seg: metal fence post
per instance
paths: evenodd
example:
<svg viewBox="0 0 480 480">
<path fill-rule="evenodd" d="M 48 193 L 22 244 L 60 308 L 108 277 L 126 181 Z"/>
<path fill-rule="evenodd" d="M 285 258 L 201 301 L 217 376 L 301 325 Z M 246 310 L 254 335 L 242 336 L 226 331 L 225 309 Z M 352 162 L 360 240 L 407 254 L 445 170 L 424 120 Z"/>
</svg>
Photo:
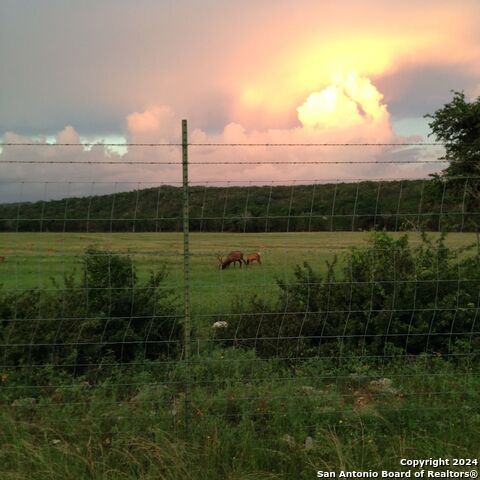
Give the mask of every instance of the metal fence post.
<svg viewBox="0 0 480 480">
<path fill-rule="evenodd" d="M 185 429 L 188 437 L 190 433 L 190 368 L 189 364 L 190 356 L 190 337 L 191 333 L 190 314 L 189 281 L 189 195 L 188 172 L 188 142 L 187 119 L 182 120 L 182 146 L 183 198 L 183 255 L 184 277 L 183 327 L 184 333 L 184 350 L 185 372 Z"/>
</svg>

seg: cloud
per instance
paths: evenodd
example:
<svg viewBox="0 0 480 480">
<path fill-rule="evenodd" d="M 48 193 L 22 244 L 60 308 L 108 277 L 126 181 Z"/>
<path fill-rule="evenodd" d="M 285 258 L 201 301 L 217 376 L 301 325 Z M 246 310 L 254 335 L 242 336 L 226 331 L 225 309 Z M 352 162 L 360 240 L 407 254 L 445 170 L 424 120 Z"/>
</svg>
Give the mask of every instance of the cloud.
<svg viewBox="0 0 480 480">
<path fill-rule="evenodd" d="M 220 131 L 225 123 L 236 122 L 250 129 L 287 128 L 299 124 L 294 110 L 313 92 L 319 92 L 330 85 L 332 75 L 355 69 L 385 94 L 387 104 L 406 105 L 405 117 L 422 114 L 440 106 L 449 98 L 449 88 L 460 88 L 480 73 L 480 32 L 478 28 L 480 9 L 478 0 L 455 2 L 440 0 L 389 2 L 378 0 L 331 2 L 299 0 L 293 10 L 290 3 L 271 0 L 260 2 L 228 2 L 217 0 L 202 2 L 168 2 L 109 0 L 98 2 L 63 2 L 59 0 L 43 0 L 40 7 L 36 1 L 11 2 L 0 14 L 0 86 L 0 133 L 11 131 L 26 135 L 50 135 L 71 124 L 81 136 L 120 133 L 130 112 L 142 112 L 150 105 L 170 105 L 172 110 L 206 131 Z M 438 88 L 443 79 L 432 76 L 418 92 L 413 88 L 395 90 L 386 88 L 400 82 L 409 68 L 415 81 L 420 80 L 425 65 L 430 65 L 446 78 L 449 71 L 455 72 L 454 85 Z"/>
<path fill-rule="evenodd" d="M 189 150 L 191 183 L 241 184 L 302 183 L 381 178 L 423 178 L 439 165 L 414 164 L 410 165 L 396 164 L 397 161 L 412 161 L 435 157 L 438 152 L 375 145 L 371 146 L 306 147 L 228 146 L 191 146 Z M 94 186 L 97 194 L 103 184 L 103 193 L 164 184 L 179 184 L 181 180 L 181 149 L 175 146 L 160 147 L 129 146 L 125 154 L 121 155 L 101 144 L 89 149 L 82 146 L 70 147 L 47 145 L 45 138 L 36 142 L 43 145 L 23 147 L 5 147 L 0 156 L 2 177 L 11 182 L 1 184 L 0 197 L 2 201 L 15 201 L 12 189 L 21 189 L 22 200 L 66 195 L 66 185 L 70 194 L 91 194 Z M 312 94 L 298 107 L 299 125 L 295 127 L 259 130 L 249 129 L 237 122 L 229 122 L 219 133 L 210 133 L 198 128 L 190 131 L 189 142 L 193 144 L 213 143 L 226 144 L 380 143 L 415 142 L 419 137 L 400 137 L 393 131 L 388 110 L 382 102 L 382 95 L 367 78 L 351 74 L 343 78 L 337 78 L 332 85 Z M 180 143 L 180 117 L 167 105 L 153 105 L 142 111 L 128 114 L 125 121 L 125 139 L 127 143 Z M 77 143 L 82 139 L 73 127 L 69 126 L 58 132 L 55 139 L 56 143 Z M 29 165 L 1 163 L 24 160 L 75 162 L 89 162 L 89 164 L 55 164 Z M 13 133 L 6 133 L 4 142 L 27 143 L 33 140 Z M 42 189 L 42 182 L 59 182 L 60 189 Z M 39 181 L 40 188 L 25 190 L 25 181 Z M 109 166 L 98 162 L 116 162 Z M 164 164 L 148 164 L 157 161 Z"/>
<path fill-rule="evenodd" d="M 378 90 L 373 86 L 368 78 L 360 77 L 354 72 L 350 72 L 347 76 L 335 78 L 333 84 L 318 92 L 311 93 L 305 102 L 297 108 L 299 120 L 303 126 L 325 128 L 336 128 L 356 126 L 365 123 L 388 121 L 386 106 L 381 104 L 382 96 Z"/>
<path fill-rule="evenodd" d="M 171 140 L 178 132 L 178 121 L 170 107 L 166 106 L 152 106 L 141 112 L 136 112 L 130 113 L 127 117 L 127 126 L 129 141 L 138 143 L 151 141 L 160 142 L 162 139 L 167 142 Z"/>
<path fill-rule="evenodd" d="M 450 98 L 449 89 L 440 88 L 449 80 L 453 81 L 451 88 L 480 76 L 480 61 L 479 34 L 476 25 L 480 17 L 480 7 L 473 2 L 465 2 L 461 5 L 443 2 L 426 2 L 412 7 L 411 2 L 403 2 L 394 6 L 374 1 L 364 2 L 346 2 L 330 7 L 318 6 L 302 17 L 301 29 L 296 30 L 298 15 L 291 20 L 291 27 L 285 35 L 285 46 L 272 41 L 269 49 L 259 46 L 252 58 L 239 56 L 232 82 L 236 82 L 239 92 L 234 110 L 235 119 L 248 126 L 259 125 L 279 125 L 282 120 L 292 122 L 291 109 L 313 91 L 320 91 L 329 86 L 333 75 L 344 75 L 353 69 L 360 75 L 371 78 L 376 86 L 388 93 L 387 105 L 392 101 L 409 106 L 410 117 L 429 113 L 432 103 L 437 109 Z M 396 89 L 395 85 L 404 83 L 404 72 L 422 83 L 422 88 L 416 92 L 413 84 L 409 90 Z M 421 75 L 427 67 L 445 75 L 423 81 Z"/>
<path fill-rule="evenodd" d="M 422 65 L 405 65 L 402 69 L 401 74 L 393 72 L 373 78 L 373 82 L 382 93 L 392 115 L 396 118 L 419 118 L 428 113 L 432 113 L 452 98 L 451 90 L 474 92 L 480 76 L 480 72 L 476 73 L 466 68 L 454 68 L 450 65 L 434 65 L 429 62 Z"/>
</svg>

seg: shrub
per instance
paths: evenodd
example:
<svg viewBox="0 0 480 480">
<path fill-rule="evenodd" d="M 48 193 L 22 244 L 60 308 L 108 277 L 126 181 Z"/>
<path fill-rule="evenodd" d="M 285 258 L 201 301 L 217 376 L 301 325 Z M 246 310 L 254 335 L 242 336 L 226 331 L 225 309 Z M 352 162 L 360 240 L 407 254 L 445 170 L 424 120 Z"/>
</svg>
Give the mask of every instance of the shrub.
<svg viewBox="0 0 480 480">
<path fill-rule="evenodd" d="M 180 327 L 175 317 L 176 300 L 173 290 L 164 286 L 167 271 L 151 272 L 149 279 L 143 285 L 138 280 L 135 267 L 130 257 L 113 252 L 88 249 L 83 256 L 81 281 L 77 284 L 72 274 L 64 277 L 64 287 L 50 290 L 28 290 L 18 293 L 0 293 L 0 340 L 4 365 L 23 366 L 54 364 L 76 372 L 84 371 L 103 364 L 121 362 L 130 362 L 136 358 L 174 357 L 178 351 L 177 345 L 180 333 Z"/>
<path fill-rule="evenodd" d="M 480 280 L 480 257 L 478 245 L 456 250 L 446 247 L 444 234 L 434 241 L 423 235 L 420 246 L 412 247 L 406 235 L 396 239 L 384 232 L 372 234 L 368 248 L 351 248 L 338 263 L 336 259 L 327 264 L 326 273 L 316 273 L 308 263 L 295 267 L 293 282 L 278 281 L 279 294 L 273 305 L 267 304 L 255 297 L 242 305 L 243 315 L 232 316 L 228 322 L 229 328 L 221 334 L 233 345 L 255 348 L 259 355 L 295 358 L 318 353 L 324 356 L 342 357 L 350 355 L 367 354 L 381 357 L 395 355 L 428 353 L 451 354 L 460 341 L 467 355 L 480 345 L 478 336 L 475 332 L 475 321 L 478 315 Z"/>
</svg>

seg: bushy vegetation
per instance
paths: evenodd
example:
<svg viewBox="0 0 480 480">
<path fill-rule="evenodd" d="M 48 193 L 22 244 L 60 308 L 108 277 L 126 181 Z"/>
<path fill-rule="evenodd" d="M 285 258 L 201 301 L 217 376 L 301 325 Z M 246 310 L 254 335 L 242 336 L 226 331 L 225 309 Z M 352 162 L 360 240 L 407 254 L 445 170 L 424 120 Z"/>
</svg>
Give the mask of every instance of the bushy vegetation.
<svg viewBox="0 0 480 480">
<path fill-rule="evenodd" d="M 75 281 L 73 271 L 65 276 L 63 285 L 52 284 L 50 289 L 12 290 L 0 292 L 0 354 L 5 365 L 30 367 L 35 366 L 54 365 L 69 371 L 80 372 L 100 366 L 104 363 L 129 362 L 136 359 L 176 358 L 180 328 L 176 315 L 177 303 L 173 289 L 165 287 L 166 270 L 151 273 L 147 281 L 141 284 L 138 280 L 135 266 L 129 256 L 101 250 L 88 249 L 83 257 L 81 280 Z"/>
<path fill-rule="evenodd" d="M 477 204 L 467 203 L 462 191 L 478 191 L 479 179 L 475 177 L 447 178 L 438 188 L 438 182 L 433 180 L 391 181 L 368 181 L 332 184 L 277 186 L 219 187 L 190 186 L 190 230 L 206 232 L 277 232 L 386 230 L 396 231 L 439 230 L 446 228 L 450 231 L 478 231 L 478 219 Z M 182 230 L 182 191 L 181 187 L 161 186 L 159 187 L 106 195 L 58 200 L 4 204 L 0 206 L 0 231 L 23 232 L 163 232 Z"/>
<path fill-rule="evenodd" d="M 187 367 L 182 361 L 166 366 L 160 362 L 145 361 L 141 365 L 119 366 L 92 388 L 83 376 L 68 378 L 53 370 L 45 373 L 44 384 L 29 388 L 13 370 L 2 382 L 0 390 L 0 476 L 4 478 L 37 480 L 50 479 L 219 479 L 232 478 L 255 479 L 311 479 L 319 469 L 336 471 L 343 469 L 370 470 L 399 469 L 398 460 L 412 454 L 421 458 L 478 457 L 480 441 L 479 376 L 438 357 L 430 358 L 428 365 L 422 356 L 410 362 L 394 361 L 382 366 L 372 364 L 368 359 L 359 359 L 339 367 L 327 360 L 312 359 L 293 369 L 284 363 L 258 358 L 252 350 L 220 349 L 192 356 L 187 379 Z M 192 385 L 188 403 L 184 395 L 187 381 Z M 185 428 L 187 404 L 189 429 Z"/>
<path fill-rule="evenodd" d="M 424 235 L 422 243 L 412 247 L 407 238 L 376 232 L 366 248 L 352 248 L 340 259 L 332 258 L 321 273 L 307 263 L 295 269 L 291 280 L 278 280 L 277 296 L 271 302 L 259 297 L 237 299 L 223 329 L 192 344 L 191 358 L 185 362 L 179 349 L 181 329 L 176 315 L 180 301 L 166 284 L 166 272 L 161 270 L 141 284 L 130 256 L 91 248 L 82 257 L 81 275 L 67 275 L 63 283 L 48 290 L 0 291 L 0 340 L 3 362 L 0 371 L 0 477 L 16 479 L 217 479 L 313 478 L 317 470 L 398 470 L 399 458 L 479 457 L 480 436 L 478 337 L 475 321 L 479 306 L 480 264 L 478 244 L 459 249 L 448 248 L 442 235 L 435 242 Z"/>
<path fill-rule="evenodd" d="M 480 252 L 478 244 L 456 250 L 446 247 L 443 234 L 434 242 L 424 235 L 421 245 L 410 247 L 407 235 L 395 239 L 385 233 L 373 233 L 368 249 L 351 248 L 337 268 L 336 259 L 327 265 L 326 273 L 317 273 L 307 262 L 295 269 L 293 281 L 278 281 L 279 297 L 271 304 L 256 296 L 248 301 L 240 300 L 235 310 L 242 313 L 229 318 L 229 328 L 222 333 L 228 344 L 253 348 L 263 357 L 278 356 L 291 358 L 315 355 L 328 355 L 338 358 L 352 353 L 387 357 L 391 355 L 417 355 L 421 353 L 448 355 L 461 351 L 466 357 L 477 351 L 480 345 L 475 326 L 480 300 Z"/>
</svg>

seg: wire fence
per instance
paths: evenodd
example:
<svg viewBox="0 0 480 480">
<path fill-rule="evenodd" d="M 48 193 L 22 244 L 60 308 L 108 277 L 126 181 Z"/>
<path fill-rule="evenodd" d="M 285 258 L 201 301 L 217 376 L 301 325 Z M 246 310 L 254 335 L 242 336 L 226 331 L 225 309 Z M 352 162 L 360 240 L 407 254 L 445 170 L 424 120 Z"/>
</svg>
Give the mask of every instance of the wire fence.
<svg viewBox="0 0 480 480">
<path fill-rule="evenodd" d="M 131 147 L 182 147 L 182 162 L 147 161 L 142 164 L 173 165 L 183 169 L 183 181 L 156 182 L 21 180 L 1 182 L 0 229 L 0 380 L 1 407 L 14 409 L 17 422 L 67 411 L 110 440 L 136 429 L 148 434 L 154 425 L 190 435 L 206 424 L 252 425 L 259 433 L 281 423 L 293 428 L 349 427 L 352 417 L 366 412 L 455 411 L 479 385 L 480 307 L 479 176 L 465 176 L 440 180 L 347 178 L 279 181 L 234 180 L 226 171 L 224 180 L 198 181 L 188 179 L 188 165 L 228 165 L 232 163 L 188 160 L 189 147 L 364 147 L 382 144 L 188 144 L 185 126 L 182 144 L 135 144 Z M 383 163 L 379 159 L 301 161 L 288 159 L 264 162 L 249 160 L 246 164 L 328 164 Z M 30 160 L 0 161 L 4 163 L 89 163 L 81 160 Z M 66 436 L 89 436 L 75 421 L 64 427 Z M 102 405 L 111 413 L 100 423 L 91 420 Z M 385 161 L 387 163 L 441 163 L 445 160 L 410 160 Z M 3 144 L 3 149 L 37 147 L 39 143 Z M 90 163 L 123 164 L 140 162 L 107 161 Z M 86 144 L 59 144 L 48 148 Z M 415 146 L 439 146 L 435 142 Z M 401 143 L 382 146 L 412 146 Z"/>
</svg>

